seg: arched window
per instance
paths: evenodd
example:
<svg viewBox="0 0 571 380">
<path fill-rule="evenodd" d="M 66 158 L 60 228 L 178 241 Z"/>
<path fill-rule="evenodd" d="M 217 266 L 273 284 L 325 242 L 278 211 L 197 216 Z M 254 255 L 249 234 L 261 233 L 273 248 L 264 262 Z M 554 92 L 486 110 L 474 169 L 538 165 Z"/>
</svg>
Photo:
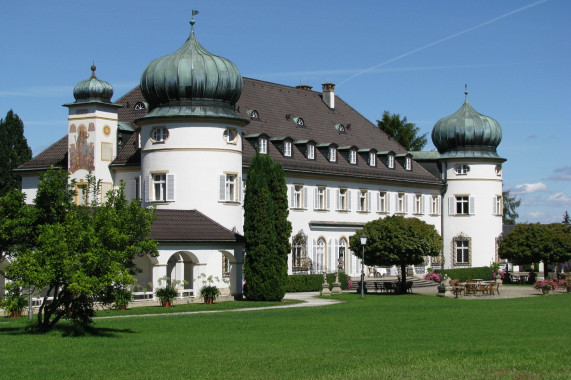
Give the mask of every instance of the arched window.
<svg viewBox="0 0 571 380">
<path fill-rule="evenodd" d="M 338 262 L 338 269 L 345 271 L 345 264 L 347 261 L 347 242 L 345 238 L 342 238 L 339 243 Z"/>
<path fill-rule="evenodd" d="M 314 269 L 319 273 L 321 273 L 325 267 L 324 266 L 324 262 L 326 247 L 326 243 L 324 238 L 320 238 L 317 243 L 316 256 L 315 260 Z"/>
</svg>

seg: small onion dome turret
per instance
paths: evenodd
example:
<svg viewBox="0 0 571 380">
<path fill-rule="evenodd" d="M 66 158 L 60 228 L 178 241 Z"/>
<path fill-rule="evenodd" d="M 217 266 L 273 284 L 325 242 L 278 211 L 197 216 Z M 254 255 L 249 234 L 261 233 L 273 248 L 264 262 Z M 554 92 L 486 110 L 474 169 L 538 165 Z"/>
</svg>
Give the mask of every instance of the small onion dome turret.
<svg viewBox="0 0 571 380">
<path fill-rule="evenodd" d="M 78 83 L 75 87 L 73 91 L 74 98 L 76 99 L 75 103 L 100 102 L 107 103 L 111 103 L 111 98 L 113 95 L 113 88 L 109 83 L 98 79 L 95 74 L 96 66 L 92 64 L 91 68 L 92 72 L 91 77 Z"/>
<path fill-rule="evenodd" d="M 502 139 L 502 130 L 500 124 L 493 118 L 480 114 L 469 104 L 466 90 L 466 98 L 464 103 L 457 112 L 438 121 L 433 128 L 432 133 L 432 140 L 435 146 L 441 154 L 443 158 L 450 157 L 467 158 L 471 157 L 492 158 L 499 158 L 496 150 Z"/>
<path fill-rule="evenodd" d="M 146 68 L 141 76 L 140 85 L 142 93 L 149 106 L 149 113 L 144 117 L 185 116 L 225 118 L 238 119 L 234 111 L 234 107 L 241 94 L 243 84 L 242 77 L 237 67 L 229 60 L 212 54 L 202 47 L 195 37 L 194 32 L 194 20 L 191 20 L 191 34 L 184 44 L 174 53 L 154 60 Z"/>
</svg>

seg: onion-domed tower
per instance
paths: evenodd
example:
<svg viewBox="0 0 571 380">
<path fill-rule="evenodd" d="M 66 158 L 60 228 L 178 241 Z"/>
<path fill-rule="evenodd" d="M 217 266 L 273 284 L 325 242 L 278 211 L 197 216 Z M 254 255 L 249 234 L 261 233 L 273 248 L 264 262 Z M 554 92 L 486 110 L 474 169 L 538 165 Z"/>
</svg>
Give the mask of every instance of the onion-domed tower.
<svg viewBox="0 0 571 380">
<path fill-rule="evenodd" d="M 242 231 L 243 217 L 241 203 L 242 151 L 242 128 L 249 121 L 237 117 L 234 108 L 242 89 L 242 77 L 238 69 L 231 61 L 208 52 L 196 39 L 194 31 L 194 20 L 191 20 L 191 32 L 185 43 L 174 53 L 154 60 L 146 68 L 141 77 L 140 88 L 149 106 L 148 115 L 135 121 L 140 126 L 141 158 L 141 174 L 143 181 L 143 199 L 145 205 L 154 205 L 158 208 L 190 210 L 196 209 L 227 228 Z"/>
<path fill-rule="evenodd" d="M 75 102 L 63 105 L 69 109 L 68 120 L 68 166 L 70 177 L 76 180 L 76 202 L 81 205 L 92 201 L 85 192 L 86 186 L 86 177 L 88 173 L 93 174 L 101 183 L 100 194 L 101 198 L 97 201 L 104 201 L 107 191 L 113 189 L 113 179 L 108 166 L 117 154 L 117 133 L 118 117 L 117 110 L 120 106 L 112 103 L 113 89 L 110 84 L 97 78 L 95 74 L 96 66 L 92 64 L 91 68 L 92 74 L 89 78 L 78 83 L 73 90 Z"/>
<path fill-rule="evenodd" d="M 486 266 L 496 259 L 497 238 L 501 235 L 503 206 L 502 199 L 502 163 L 506 160 L 498 156 L 496 150 L 502 138 L 502 131 L 500 125 L 495 119 L 478 113 L 468 102 L 468 93 L 466 89 L 466 100 L 457 112 L 438 121 L 432 131 L 432 141 L 439 151 L 444 179 L 447 183 L 443 206 L 443 221 L 442 225 L 444 264 L 447 268 L 469 266 L 473 267 Z"/>
</svg>

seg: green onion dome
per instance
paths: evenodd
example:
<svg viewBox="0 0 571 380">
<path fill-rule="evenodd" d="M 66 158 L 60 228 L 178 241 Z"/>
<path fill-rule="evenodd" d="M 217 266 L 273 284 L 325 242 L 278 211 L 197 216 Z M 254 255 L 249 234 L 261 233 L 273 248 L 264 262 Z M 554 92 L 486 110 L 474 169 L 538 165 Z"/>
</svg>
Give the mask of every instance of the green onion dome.
<svg viewBox="0 0 571 380">
<path fill-rule="evenodd" d="M 468 102 L 468 92 L 466 91 L 466 98 L 464 103 L 457 112 L 438 121 L 433 128 L 432 133 L 432 140 L 435 146 L 443 157 L 499 157 L 496 150 L 502 139 L 502 130 L 500 124 L 493 118 L 478 113 Z"/>
<path fill-rule="evenodd" d="M 234 107 L 241 94 L 243 84 L 241 75 L 237 67 L 230 60 L 211 54 L 195 38 L 193 26 L 195 20 L 191 20 L 191 34 L 184 44 L 174 53 L 154 60 L 146 68 L 141 76 L 140 85 L 142 93 L 149 106 L 149 112 L 145 117 L 168 116 L 187 116 L 237 118 Z"/>
<path fill-rule="evenodd" d="M 92 72 L 91 77 L 78 83 L 73 90 L 73 94 L 76 101 L 75 103 L 100 102 L 110 103 L 111 98 L 113 95 L 113 88 L 109 83 L 98 79 L 95 74 L 96 66 L 92 64 L 91 68 Z"/>
</svg>

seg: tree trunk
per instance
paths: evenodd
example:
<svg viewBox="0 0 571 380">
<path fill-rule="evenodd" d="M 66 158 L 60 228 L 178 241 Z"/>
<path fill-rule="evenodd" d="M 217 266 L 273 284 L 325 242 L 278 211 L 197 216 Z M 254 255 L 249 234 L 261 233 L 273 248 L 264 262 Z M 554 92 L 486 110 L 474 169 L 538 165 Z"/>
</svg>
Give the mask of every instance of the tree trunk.
<svg viewBox="0 0 571 380">
<path fill-rule="evenodd" d="M 399 285 L 400 289 L 399 292 L 402 294 L 406 292 L 406 274 L 407 276 L 406 269 L 406 264 L 401 264 L 401 281 Z"/>
</svg>

